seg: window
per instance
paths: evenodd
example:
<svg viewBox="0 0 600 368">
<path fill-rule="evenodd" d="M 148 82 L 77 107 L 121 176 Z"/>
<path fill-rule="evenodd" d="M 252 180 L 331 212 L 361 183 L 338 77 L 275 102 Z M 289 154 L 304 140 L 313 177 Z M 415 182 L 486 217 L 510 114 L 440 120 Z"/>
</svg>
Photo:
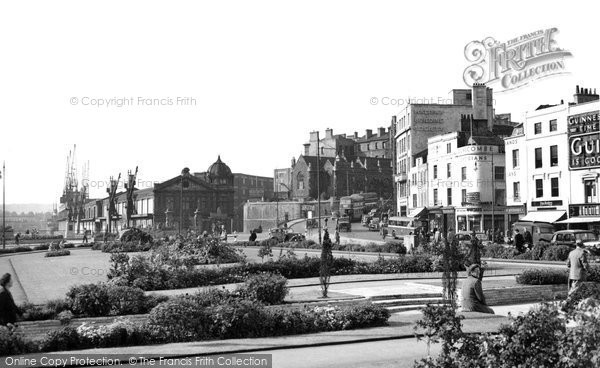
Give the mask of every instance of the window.
<svg viewBox="0 0 600 368">
<path fill-rule="evenodd" d="M 543 180 L 541 179 L 537 179 L 535 180 L 536 188 L 536 198 L 544 197 L 543 196 Z"/>
<path fill-rule="evenodd" d="M 535 168 L 542 168 L 542 149 L 540 148 L 536 148 L 535 151 Z"/>
<path fill-rule="evenodd" d="M 434 205 L 437 205 L 438 203 L 438 189 L 434 189 L 433 192 L 433 199 Z"/>
<path fill-rule="evenodd" d="M 512 151 L 512 156 L 513 168 L 515 168 L 519 167 L 519 151 L 520 150 L 516 149 Z"/>
<path fill-rule="evenodd" d="M 555 119 L 551 119 L 549 123 L 549 130 L 550 132 L 557 131 L 557 120 Z"/>
<path fill-rule="evenodd" d="M 504 180 L 505 178 L 505 167 L 503 166 L 498 166 L 494 167 L 494 176 L 495 180 Z"/>
<path fill-rule="evenodd" d="M 535 123 L 534 128 L 534 134 L 541 134 L 542 130 L 542 126 L 541 122 L 537 122 L 539 123 Z"/>
<path fill-rule="evenodd" d="M 452 188 L 447 188 L 447 205 L 450 206 L 452 205 Z"/>
<path fill-rule="evenodd" d="M 464 202 L 465 204 L 467 200 L 467 193 L 466 189 L 462 189 L 461 192 L 461 202 L 464 206 Z"/>
<path fill-rule="evenodd" d="M 585 203 L 595 203 L 596 201 L 596 182 L 593 180 L 587 180 L 584 182 L 585 196 Z"/>
<path fill-rule="evenodd" d="M 551 196 L 554 197 L 558 197 L 559 195 L 559 182 L 558 178 L 554 177 L 556 178 L 551 178 Z"/>
<path fill-rule="evenodd" d="M 447 166 L 447 178 L 450 178 L 451 176 L 451 163 L 448 163 Z"/>
<path fill-rule="evenodd" d="M 513 185 L 513 200 L 515 201 L 519 201 L 520 199 L 520 182 L 514 182 Z"/>
<path fill-rule="evenodd" d="M 302 190 L 305 188 L 304 185 L 304 177 L 303 173 L 298 173 L 297 176 L 297 188 L 298 190 Z"/>
<path fill-rule="evenodd" d="M 550 166 L 558 166 L 558 146 L 556 145 L 554 145 L 550 147 Z"/>
<path fill-rule="evenodd" d="M 451 153 L 451 143 L 447 143 L 447 153 Z"/>
<path fill-rule="evenodd" d="M 413 208 L 416 208 L 418 206 L 417 199 L 417 194 L 413 194 Z"/>
<path fill-rule="evenodd" d="M 466 169 L 468 168 L 465 167 L 461 167 L 461 179 L 462 181 L 466 181 L 467 179 L 467 173 Z"/>
<path fill-rule="evenodd" d="M 437 179 L 437 165 L 434 165 L 433 168 L 433 179 Z"/>
</svg>

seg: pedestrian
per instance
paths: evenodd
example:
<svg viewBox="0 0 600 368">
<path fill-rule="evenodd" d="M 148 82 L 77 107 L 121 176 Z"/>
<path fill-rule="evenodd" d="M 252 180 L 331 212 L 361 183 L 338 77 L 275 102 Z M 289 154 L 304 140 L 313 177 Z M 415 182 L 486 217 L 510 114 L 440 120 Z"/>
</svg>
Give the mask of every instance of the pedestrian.
<svg viewBox="0 0 600 368">
<path fill-rule="evenodd" d="M 396 233 L 395 229 L 393 229 L 391 234 L 393 239 L 396 239 Z M 412 231 L 411 234 L 412 236 Z"/>
<path fill-rule="evenodd" d="M 467 257 L 468 265 L 474 265 L 472 264 L 481 265 L 481 250 L 482 246 L 480 240 L 476 237 L 475 229 L 471 233 L 471 238 L 469 250 Z"/>
<path fill-rule="evenodd" d="M 569 281 L 568 279 L 569 293 L 571 293 L 576 288 L 578 287 L 580 283 L 585 281 L 587 277 L 587 272 L 589 268 L 587 257 L 587 253 L 584 248 L 584 245 L 581 239 L 576 239 L 576 248 L 570 252 L 568 258 L 567 262 L 567 266 L 569 269 Z"/>
<path fill-rule="evenodd" d="M 382 227 L 381 229 L 382 233 L 382 239 L 385 241 L 388 232 L 386 227 Z"/>
<path fill-rule="evenodd" d="M 335 244 L 339 245 L 340 243 L 340 235 L 339 230 L 336 229 L 335 234 Z"/>
<path fill-rule="evenodd" d="M 514 238 L 514 244 L 516 249 L 519 253 L 523 253 L 525 249 L 524 250 L 524 245 L 525 243 L 523 235 L 521 234 L 520 233 L 518 229 L 515 229 L 514 232 L 515 233 Z"/>
<path fill-rule="evenodd" d="M 257 238 L 257 236 L 255 231 L 254 228 L 251 232 L 249 239 L 250 242 L 255 242 Z"/>
<path fill-rule="evenodd" d="M 87 231 L 84 231 L 83 240 L 81 241 L 85 244 L 89 243 L 88 242 L 87 233 Z"/>
<path fill-rule="evenodd" d="M 523 233 L 524 241 L 525 245 L 530 249 L 532 248 L 533 242 L 532 235 L 527 228 L 524 228 L 524 235 Z"/>
<path fill-rule="evenodd" d="M 16 305 L 9 289 L 12 285 L 12 281 L 11 274 L 7 273 L 0 278 L 0 325 L 4 326 L 8 324 L 14 324 L 17 320 L 17 316 L 22 314 Z"/>
<path fill-rule="evenodd" d="M 326 216 L 324 219 L 325 224 L 325 228 L 329 227 L 328 226 L 328 219 Z"/>
<path fill-rule="evenodd" d="M 434 243 L 436 243 L 437 244 L 440 240 L 441 234 L 438 228 L 435 228 L 434 231 Z"/>
<path fill-rule="evenodd" d="M 20 243 L 20 235 L 21 237 L 20 233 L 17 233 L 15 236 L 15 243 L 18 247 Z"/>
<path fill-rule="evenodd" d="M 446 238 L 448 243 L 448 244 L 452 244 L 454 240 L 455 236 L 454 232 L 452 228 L 449 228 L 447 234 Z"/>
<path fill-rule="evenodd" d="M 467 270 L 467 278 L 462 285 L 462 298 L 461 303 L 462 311 L 466 312 L 471 311 L 491 314 L 495 313 L 486 303 L 485 297 L 483 293 L 482 284 L 483 273 L 479 264 L 472 264 Z"/>
</svg>

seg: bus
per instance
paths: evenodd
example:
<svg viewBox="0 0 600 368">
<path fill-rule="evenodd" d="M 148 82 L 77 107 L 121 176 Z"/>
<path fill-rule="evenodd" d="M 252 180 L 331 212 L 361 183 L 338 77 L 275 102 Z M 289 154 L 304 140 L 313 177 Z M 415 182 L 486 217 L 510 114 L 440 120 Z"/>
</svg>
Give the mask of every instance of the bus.
<svg viewBox="0 0 600 368">
<path fill-rule="evenodd" d="M 411 218 L 397 216 L 393 216 L 388 219 L 388 234 L 392 234 L 392 231 L 394 231 L 396 236 L 411 235 L 415 235 L 417 229 L 415 226 L 415 220 Z"/>
<path fill-rule="evenodd" d="M 352 222 L 361 221 L 363 214 L 367 213 L 372 209 L 377 208 L 379 200 L 377 193 L 368 193 L 353 194 L 349 196 L 340 197 L 340 214 L 344 216 L 348 216 Z"/>
</svg>

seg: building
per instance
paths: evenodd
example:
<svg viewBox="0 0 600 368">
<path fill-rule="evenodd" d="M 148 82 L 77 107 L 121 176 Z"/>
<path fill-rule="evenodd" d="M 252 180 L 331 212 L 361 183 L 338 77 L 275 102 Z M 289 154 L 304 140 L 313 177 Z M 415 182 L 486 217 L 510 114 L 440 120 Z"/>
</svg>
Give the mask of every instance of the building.
<svg viewBox="0 0 600 368">
<path fill-rule="evenodd" d="M 298 200 L 316 200 L 320 195 L 321 199 L 337 198 L 355 193 L 366 192 L 376 192 L 381 198 L 388 199 L 392 197 L 393 188 L 391 160 L 383 158 L 361 157 L 350 159 L 339 155 L 335 158 L 310 156 L 301 155 L 292 167 L 291 174 L 293 184 L 291 192 L 292 198 Z M 317 190 L 320 185 L 320 192 Z"/>
<path fill-rule="evenodd" d="M 459 131 L 439 135 L 428 139 L 427 178 L 428 183 L 427 208 L 430 229 L 438 228 L 444 232 L 451 228 L 460 231 L 470 231 L 483 232 L 490 229 L 498 229 L 502 231 L 507 228 L 506 206 L 504 141 L 492 133 L 488 128 L 488 123 L 486 119 L 477 120 L 468 115 L 461 118 L 461 126 Z M 413 193 L 411 208 L 419 207 L 418 193 Z M 423 172 L 423 168 L 419 167 L 418 171 Z"/>
<path fill-rule="evenodd" d="M 293 185 L 292 176 L 292 168 L 275 169 L 274 172 L 273 187 L 274 197 L 278 199 L 290 199 Z M 295 163 L 295 159 L 293 157 L 291 166 L 293 167 Z"/>
<path fill-rule="evenodd" d="M 342 155 L 349 158 L 362 157 L 385 158 L 392 158 L 390 140 L 390 131 L 383 127 L 380 127 L 375 134 L 371 129 L 367 129 L 364 136 L 360 136 L 355 131 L 352 135 L 342 134 L 334 134 L 332 129 L 326 129 L 324 137 L 321 135 L 317 141 L 318 132 L 310 132 L 309 142 L 304 144 L 304 156 L 317 156 L 317 148 L 320 152 L 320 156 L 334 158 L 338 155 Z"/>
<path fill-rule="evenodd" d="M 516 128 L 511 137 L 505 139 L 507 150 L 507 186 L 509 190 L 509 205 L 523 205 L 528 213 L 521 220 L 537 221 L 562 224 L 573 227 L 600 229 L 600 200 L 597 194 L 598 185 L 600 145 L 599 141 L 600 129 L 599 117 L 600 103 L 598 94 L 590 89 L 577 87 L 572 102 L 553 105 L 541 105 L 534 111 L 527 113 L 525 122 L 522 127 Z"/>
<path fill-rule="evenodd" d="M 178 230 L 181 225 L 181 230 L 211 231 L 214 226 L 224 225 L 227 230 L 231 232 L 235 215 L 234 206 L 234 176 L 228 166 L 219 159 L 211 165 L 206 172 L 190 175 L 187 168 L 183 170 L 181 174 L 161 183 L 156 183 L 153 188 L 138 190 L 133 191 L 133 202 L 135 209 L 130 226 L 148 229 Z M 95 233 L 108 231 L 108 219 L 109 197 L 101 199 L 91 199 L 86 201 L 83 207 L 83 213 L 77 226 L 81 233 L 85 230 Z M 112 231 L 119 232 L 127 228 L 127 192 L 118 192 L 115 199 L 116 215 L 110 216 L 113 222 Z M 59 228 L 64 228 L 69 221 L 63 218 L 59 223 Z"/>
<path fill-rule="evenodd" d="M 274 182 L 272 177 L 266 177 L 237 173 L 233 174 L 234 182 L 234 224 L 233 229 L 237 231 L 243 231 L 243 207 L 245 203 L 249 201 L 252 202 L 270 200 L 274 197 Z"/>
<path fill-rule="evenodd" d="M 427 161 L 428 139 L 445 133 L 459 131 L 461 127 L 461 116 L 468 115 L 479 121 L 485 120 L 488 130 L 492 131 L 494 123 L 493 94 L 491 89 L 482 84 L 474 84 L 472 89 L 455 89 L 450 92 L 450 104 L 408 104 L 395 119 L 394 140 L 396 154 L 394 160 L 396 174 L 394 178 L 396 189 L 397 211 L 400 216 L 415 212 L 418 208 L 413 205 L 413 189 L 418 186 L 410 183 L 410 179 L 423 173 L 423 167 L 417 168 L 417 160 L 421 158 L 420 165 Z M 415 194 L 422 195 L 422 192 Z M 503 124 L 507 123 L 503 119 Z"/>
</svg>

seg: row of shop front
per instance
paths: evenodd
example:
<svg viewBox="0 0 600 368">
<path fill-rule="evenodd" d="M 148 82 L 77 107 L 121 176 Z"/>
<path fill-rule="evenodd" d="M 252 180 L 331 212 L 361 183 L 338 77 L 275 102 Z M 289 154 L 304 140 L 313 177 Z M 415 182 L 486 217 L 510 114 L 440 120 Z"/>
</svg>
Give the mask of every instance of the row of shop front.
<svg viewBox="0 0 600 368">
<path fill-rule="evenodd" d="M 433 232 L 436 228 L 444 233 L 450 229 L 461 231 L 483 233 L 489 230 L 497 230 L 504 233 L 517 221 L 539 222 L 553 224 L 558 229 L 577 229 L 600 230 L 600 204 L 589 204 L 575 204 L 569 206 L 569 211 L 557 209 L 556 207 L 538 208 L 534 211 L 527 212 L 526 206 L 494 206 L 483 204 L 479 206 L 447 207 L 441 206 L 416 208 L 408 213 L 408 217 L 413 219 L 415 227 L 420 227 L 427 232 Z"/>
</svg>

